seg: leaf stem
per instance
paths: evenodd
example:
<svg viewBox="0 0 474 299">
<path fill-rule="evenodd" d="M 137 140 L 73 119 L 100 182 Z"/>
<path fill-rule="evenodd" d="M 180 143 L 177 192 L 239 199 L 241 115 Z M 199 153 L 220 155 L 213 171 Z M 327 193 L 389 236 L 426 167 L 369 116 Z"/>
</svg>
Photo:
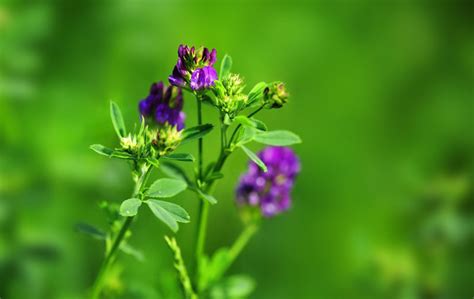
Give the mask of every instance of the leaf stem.
<svg viewBox="0 0 474 299">
<path fill-rule="evenodd" d="M 101 266 L 93 286 L 92 288 L 91 299 L 98 299 L 100 296 L 105 278 L 108 271 L 115 258 L 119 248 L 126 234 L 126 233 L 133 221 L 134 217 L 126 217 L 126 218 L 121 227 L 113 242 L 111 247 L 106 254 L 106 256 Z M 153 167 L 154 166 L 149 165 L 145 165 L 142 170 L 142 174 L 136 181 L 132 197 L 138 196 L 143 189 L 146 182 Z"/>
<path fill-rule="evenodd" d="M 233 244 L 229 251 L 229 258 L 227 266 L 227 268 L 231 266 L 231 265 L 239 255 L 249 241 L 258 230 L 258 225 L 253 223 L 246 226 L 239 236 Z"/>
</svg>

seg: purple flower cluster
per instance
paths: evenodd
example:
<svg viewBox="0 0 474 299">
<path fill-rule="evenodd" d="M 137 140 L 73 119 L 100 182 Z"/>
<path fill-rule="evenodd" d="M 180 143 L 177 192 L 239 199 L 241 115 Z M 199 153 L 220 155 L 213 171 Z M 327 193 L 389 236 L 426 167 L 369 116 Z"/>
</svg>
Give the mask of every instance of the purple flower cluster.
<svg viewBox="0 0 474 299">
<path fill-rule="evenodd" d="M 178 60 L 169 79 L 170 84 L 181 87 L 185 87 L 188 85 L 193 90 L 202 90 L 214 85 L 214 81 L 218 79 L 217 73 L 213 66 L 216 61 L 216 50 L 212 49 L 210 52 L 208 48 L 201 47 L 196 50 L 194 46 L 190 48 L 185 45 L 180 45 L 178 49 Z"/>
<path fill-rule="evenodd" d="M 268 171 L 264 173 L 254 162 L 250 162 L 248 172 L 242 176 L 236 191 L 238 204 L 259 207 L 263 216 L 270 217 L 280 213 L 288 209 L 291 205 L 291 198 L 290 194 L 294 184 L 295 179 L 301 168 L 299 159 L 291 149 L 286 147 L 267 147 L 258 154 L 259 158 L 266 164 Z"/>
<path fill-rule="evenodd" d="M 179 131 L 184 128 L 185 113 L 182 111 L 183 105 L 183 99 L 182 90 L 180 87 L 170 86 L 166 88 L 162 82 L 161 82 L 151 84 L 149 95 L 144 99 L 139 102 L 139 108 L 140 114 L 147 118 L 151 118 L 160 125 L 163 125 L 167 123 L 173 126 L 176 126 Z"/>
</svg>

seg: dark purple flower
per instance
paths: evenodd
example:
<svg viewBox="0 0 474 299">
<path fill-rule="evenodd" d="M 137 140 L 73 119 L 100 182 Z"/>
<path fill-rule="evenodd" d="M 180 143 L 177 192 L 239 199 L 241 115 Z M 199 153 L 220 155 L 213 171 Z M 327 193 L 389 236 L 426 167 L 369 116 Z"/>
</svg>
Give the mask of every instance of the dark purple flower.
<svg viewBox="0 0 474 299">
<path fill-rule="evenodd" d="M 214 81 L 218 79 L 217 73 L 215 69 L 211 66 L 207 66 L 202 68 L 197 69 L 193 72 L 191 77 L 190 86 L 192 90 L 199 90 L 207 88 L 214 85 Z"/>
<path fill-rule="evenodd" d="M 217 79 L 217 73 L 213 67 L 212 67 L 216 61 L 216 50 L 212 49 L 210 52 L 208 48 L 201 47 L 197 49 L 188 47 L 187 45 L 180 45 L 178 49 L 178 60 L 169 79 L 170 84 L 181 87 L 189 86 L 192 82 L 192 76 L 199 76 L 193 74 L 200 69 L 208 69 L 204 72 L 208 74 L 206 78 L 211 79 L 215 77 L 212 81 L 212 83 Z M 200 84 L 198 88 L 191 88 L 195 90 L 206 88 L 213 84 L 207 83 L 208 84 Z M 197 83 L 193 84 L 196 86 Z"/>
<path fill-rule="evenodd" d="M 177 129 L 180 130 L 184 128 L 185 115 L 182 111 L 183 105 L 183 97 L 181 88 L 172 86 L 165 88 L 162 82 L 152 84 L 149 95 L 146 98 L 139 102 L 139 108 L 140 114 L 147 118 L 151 118 L 160 125 L 163 125 L 167 123 L 173 126 L 177 126 Z"/>
<path fill-rule="evenodd" d="M 286 147 L 267 147 L 258 154 L 259 158 L 266 164 L 268 171 L 264 173 L 254 162 L 250 162 L 248 172 L 241 177 L 236 192 L 237 204 L 259 207 L 262 214 L 267 217 L 271 217 L 288 209 L 291 205 L 291 198 L 290 194 L 294 184 L 297 175 L 301 168 L 299 159 L 291 149 Z"/>
</svg>

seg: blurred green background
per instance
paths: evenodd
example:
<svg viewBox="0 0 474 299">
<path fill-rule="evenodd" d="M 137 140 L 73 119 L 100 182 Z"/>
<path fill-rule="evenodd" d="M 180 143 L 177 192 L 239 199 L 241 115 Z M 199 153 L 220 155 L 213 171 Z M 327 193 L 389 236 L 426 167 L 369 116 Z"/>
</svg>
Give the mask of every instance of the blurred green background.
<svg viewBox="0 0 474 299">
<path fill-rule="evenodd" d="M 177 47 L 181 43 L 217 48 L 219 59 L 226 53 L 233 55 L 234 69 L 245 77 L 249 87 L 260 81 L 283 80 L 291 93 L 291 102 L 281 110 L 266 111 L 259 116 L 273 129 L 289 129 L 299 134 L 305 142 L 295 147 L 304 165 L 293 194 L 294 204 L 291 212 L 267 221 L 232 268 L 230 273 L 250 273 L 258 283 L 252 298 L 290 299 L 337 298 L 457 299 L 474 297 L 474 100 L 474 48 L 472 3 L 355 2 L 269 1 L 210 2 L 202 1 L 1 1 L 0 8 L 0 298 L 84 298 L 102 260 L 103 244 L 74 231 L 75 223 L 86 222 L 106 229 L 104 214 L 97 205 L 104 200 L 118 203 L 129 196 L 132 185 L 127 164 L 95 155 L 87 146 L 94 143 L 118 145 L 108 114 L 108 100 L 114 100 L 121 106 L 129 128 L 137 119 L 137 101 L 146 96 L 151 82 L 167 79 L 177 59 Z M 116 298 L 177 298 L 171 256 L 162 235 L 171 233 L 145 209 L 135 223 L 130 243 L 145 253 L 144 263 L 121 253 L 113 284 Z M 246 156 L 236 152 L 223 169 L 226 176 L 215 192 L 220 203 L 211 210 L 207 251 L 230 244 L 242 228 L 232 198 L 237 178 L 246 168 Z M 188 262 L 192 258 L 191 247 L 196 222 L 181 226 L 178 238 Z M 197 201 L 191 192 L 184 192 L 178 199 L 196 220 Z M 218 154 L 218 136 L 216 132 L 205 140 L 205 154 L 207 161 Z M 187 94 L 185 105 L 189 124 L 195 124 L 195 101 Z M 217 121 L 217 112 L 206 107 L 205 121 Z M 184 150 L 194 152 L 196 146 L 186 145 Z"/>
</svg>

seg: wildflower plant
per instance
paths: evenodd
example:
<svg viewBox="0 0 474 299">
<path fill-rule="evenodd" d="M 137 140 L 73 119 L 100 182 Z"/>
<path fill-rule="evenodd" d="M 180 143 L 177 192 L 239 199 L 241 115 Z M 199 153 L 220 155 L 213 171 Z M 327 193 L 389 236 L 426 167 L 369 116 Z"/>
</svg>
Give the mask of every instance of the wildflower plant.
<svg viewBox="0 0 474 299">
<path fill-rule="evenodd" d="M 179 224 L 195 223 L 197 229 L 194 251 L 194 261 L 185 263 L 178 243 L 173 236 L 165 236 L 166 243 L 173 253 L 175 266 L 184 298 L 246 298 L 254 288 L 253 280 L 246 276 L 226 276 L 227 271 L 264 220 L 284 212 L 291 206 L 291 192 L 301 166 L 297 155 L 287 146 L 302 142 L 296 134 L 283 130 L 269 130 L 263 122 L 254 117 L 265 108 L 273 111 L 284 106 L 288 101 L 288 93 L 283 82 L 257 83 L 247 93 L 245 81 L 240 75 L 231 72 L 232 58 L 226 54 L 220 64 L 219 74 L 215 68 L 217 54 L 215 49 L 189 47 L 181 44 L 178 50 L 178 60 L 169 78 L 169 86 L 162 82 L 153 83 L 147 96 L 138 103 L 140 119 L 134 130 L 127 131 L 119 106 L 111 101 L 110 110 L 112 122 L 119 140 L 115 149 L 96 144 L 90 148 L 103 156 L 122 160 L 130 165 L 131 173 L 135 186 L 130 198 L 123 200 L 119 207 L 109 203 L 101 204 L 111 218 L 109 230 L 105 232 L 88 225 L 81 225 L 79 229 L 105 241 L 105 257 L 91 291 L 91 298 L 101 298 L 107 275 L 119 252 L 123 251 L 141 258 L 142 254 L 128 244 L 132 223 L 143 207 L 147 206 L 156 217 L 174 233 L 178 232 Z M 243 222 L 243 230 L 230 247 L 224 246 L 211 255 L 205 251 L 209 207 L 219 202 L 212 194 L 217 184 L 224 176 L 222 172 L 227 158 L 238 149 L 250 158 L 247 172 L 241 176 L 236 188 L 236 206 Z M 203 160 L 204 142 L 207 134 L 214 128 L 211 124 L 203 122 L 202 104 L 212 105 L 219 112 L 220 148 L 214 161 L 207 163 Z M 199 208 L 198 220 L 191 219 L 187 211 L 173 201 L 173 197 L 187 189 L 195 193 Z M 185 123 L 183 90 L 196 98 L 198 122 L 193 127 Z M 177 152 L 182 143 L 197 141 L 197 159 L 189 153 Z M 149 184 L 148 180 L 152 169 L 159 169 L 167 175 Z M 246 146 L 253 141 L 269 146 L 257 154 Z M 193 178 L 189 177 L 182 167 L 182 163 L 194 163 L 196 171 Z"/>
</svg>

